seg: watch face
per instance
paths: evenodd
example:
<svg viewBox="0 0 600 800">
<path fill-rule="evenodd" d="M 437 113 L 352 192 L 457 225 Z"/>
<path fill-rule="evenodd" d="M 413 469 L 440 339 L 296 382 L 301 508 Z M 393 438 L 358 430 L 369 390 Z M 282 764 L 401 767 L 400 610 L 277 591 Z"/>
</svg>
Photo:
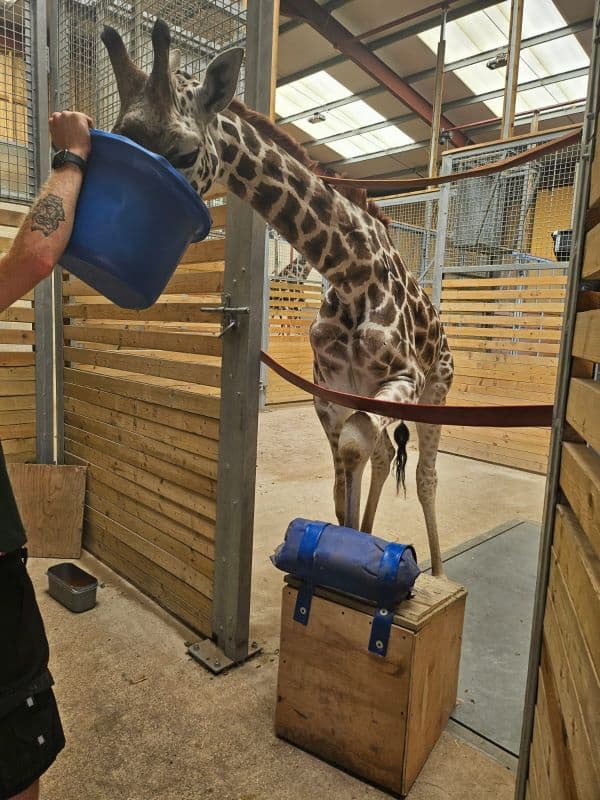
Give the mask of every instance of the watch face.
<svg viewBox="0 0 600 800">
<path fill-rule="evenodd" d="M 65 151 L 58 151 L 54 157 L 53 161 L 53 165 L 55 168 L 64 166 L 65 162 Z"/>
</svg>

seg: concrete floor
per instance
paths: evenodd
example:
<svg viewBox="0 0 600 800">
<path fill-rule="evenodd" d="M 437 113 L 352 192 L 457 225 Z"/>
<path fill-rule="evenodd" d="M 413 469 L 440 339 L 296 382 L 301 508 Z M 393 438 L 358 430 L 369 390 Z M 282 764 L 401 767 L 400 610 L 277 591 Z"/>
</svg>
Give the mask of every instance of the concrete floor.
<svg viewBox="0 0 600 800">
<path fill-rule="evenodd" d="M 252 635 L 263 647 L 263 654 L 227 674 L 215 679 L 185 656 L 185 642 L 198 638 L 87 553 L 80 565 L 103 580 L 95 610 L 75 616 L 47 596 L 45 571 L 52 561 L 32 559 L 30 563 L 51 646 L 51 663 L 68 742 L 67 747 L 44 779 L 43 800 L 71 800 L 84 794 L 88 800 L 204 800 L 304 800 L 327 796 L 328 800 L 384 798 L 388 795 L 275 738 L 273 728 L 280 601 L 282 579 L 267 559 L 282 537 L 289 520 L 295 516 L 332 519 L 330 454 L 327 443 L 310 405 L 271 409 L 261 415 L 258 472 L 252 622 Z M 439 518 L 444 550 L 512 518 L 539 519 L 544 483 L 542 478 L 443 454 L 440 458 Z M 410 793 L 409 800 L 512 800 L 515 776 L 491 758 L 445 732 Z M 375 533 L 414 543 L 421 558 L 427 558 L 424 530 L 414 486 L 415 452 L 410 452 L 407 502 L 397 498 L 390 482 L 384 493 Z"/>
</svg>

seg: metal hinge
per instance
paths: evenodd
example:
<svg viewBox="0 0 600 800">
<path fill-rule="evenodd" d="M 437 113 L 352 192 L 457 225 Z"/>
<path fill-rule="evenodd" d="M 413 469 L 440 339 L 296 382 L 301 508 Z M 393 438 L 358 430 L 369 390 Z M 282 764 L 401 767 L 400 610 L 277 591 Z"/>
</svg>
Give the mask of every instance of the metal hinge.
<svg viewBox="0 0 600 800">
<path fill-rule="evenodd" d="M 223 314 L 223 319 L 221 327 L 221 331 L 219 338 L 223 337 L 225 333 L 239 326 L 238 314 L 249 314 L 251 308 L 247 307 L 235 307 L 231 306 L 231 295 L 226 293 L 222 297 L 222 306 L 200 306 L 199 311 L 207 313 L 215 312 L 219 312 Z"/>
</svg>

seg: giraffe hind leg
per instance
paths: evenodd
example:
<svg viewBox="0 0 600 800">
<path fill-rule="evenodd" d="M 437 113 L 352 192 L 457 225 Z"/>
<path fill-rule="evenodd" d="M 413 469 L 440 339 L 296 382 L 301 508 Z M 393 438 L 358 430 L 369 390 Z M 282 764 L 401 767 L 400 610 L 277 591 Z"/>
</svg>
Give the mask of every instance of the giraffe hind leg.
<svg viewBox="0 0 600 800">
<path fill-rule="evenodd" d="M 375 515 L 378 505 L 383 487 L 390 472 L 390 468 L 395 455 L 394 446 L 390 440 L 386 430 L 383 430 L 371 457 L 371 480 L 369 492 L 361 526 L 361 530 L 368 533 L 372 533 Z"/>
</svg>

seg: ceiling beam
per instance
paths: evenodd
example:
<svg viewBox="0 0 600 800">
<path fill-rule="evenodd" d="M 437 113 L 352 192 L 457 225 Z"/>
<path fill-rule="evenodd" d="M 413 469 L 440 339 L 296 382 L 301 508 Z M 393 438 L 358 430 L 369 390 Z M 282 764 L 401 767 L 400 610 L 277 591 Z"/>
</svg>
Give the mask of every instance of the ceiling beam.
<svg viewBox="0 0 600 800">
<path fill-rule="evenodd" d="M 408 113 L 365 126 L 325 137 L 302 142 L 302 147 L 309 148 L 325 145 L 344 139 L 350 136 L 360 135 L 375 131 L 391 125 L 401 125 L 417 118 L 416 113 Z M 578 69 L 536 79 L 519 85 L 519 91 L 525 91 L 568 80 L 586 76 L 589 72 L 588 68 L 576 68 Z M 484 102 L 504 96 L 504 89 L 497 89 L 484 94 L 467 96 L 445 104 L 444 108 L 449 111 L 479 102 Z M 465 124 L 465 129 L 469 126 Z"/>
<path fill-rule="evenodd" d="M 385 87 L 390 94 L 413 111 L 431 127 L 433 120 L 433 106 L 371 51 L 368 47 L 354 38 L 351 32 L 335 19 L 314 0 L 281 0 L 280 9 L 283 14 L 292 13 L 303 18 L 319 33 L 372 78 Z M 456 147 L 466 146 L 470 140 L 459 130 L 454 130 L 451 135 L 452 141 Z M 445 128 L 454 128 L 452 123 L 443 114 L 440 119 L 440 125 Z"/>
<path fill-rule="evenodd" d="M 291 19 L 279 26 L 279 35 L 282 35 L 302 25 L 305 21 L 302 19 Z M 327 11 L 333 11 L 344 6 L 353 1 L 354 0 L 329 0 L 322 5 L 323 9 Z"/>
<path fill-rule="evenodd" d="M 437 20 L 428 18 L 414 25 L 386 35 L 367 43 L 368 51 L 373 52 L 396 42 L 412 37 L 437 25 Z M 278 79 L 278 86 L 283 86 L 301 78 L 306 77 L 322 70 L 326 70 L 350 59 L 343 54 Z M 461 7 L 449 10 L 447 16 L 447 22 L 462 18 L 478 11 L 497 4 L 499 0 L 476 0 Z M 297 0 L 299 6 L 303 6 L 302 0 Z"/>
<path fill-rule="evenodd" d="M 292 123 L 300 119 L 307 118 L 320 111 L 325 112 L 338 108 L 361 99 L 363 100 L 382 93 L 386 90 L 380 86 L 374 86 L 355 94 L 299 112 L 277 120 L 278 125 Z M 521 41 L 521 52 L 527 48 L 586 31 L 592 27 L 593 19 L 589 18 Z M 447 74 L 471 65 L 489 60 L 502 48 L 495 48 L 444 65 Z M 403 77 L 406 82 L 412 84 L 434 76 L 435 68 L 428 69 Z"/>
<path fill-rule="evenodd" d="M 325 165 L 338 171 L 347 165 L 366 161 L 385 156 L 396 155 L 429 146 L 431 139 L 427 139 L 400 146 L 353 157 L 349 158 L 326 162 L 321 162 Z M 553 112 L 541 113 L 540 119 L 550 119 L 575 113 L 579 113 L 584 109 L 574 110 L 572 106 L 568 106 L 563 110 Z M 485 126 L 478 126 L 477 132 L 491 130 L 497 128 L 499 123 L 493 122 Z M 517 125 L 523 124 L 524 117 L 518 117 Z M 562 76 L 555 76 L 553 80 L 557 81 L 562 80 Z M 502 96 L 503 92 L 498 91 L 495 96 Z M 355 131 L 350 134 L 355 136 Z M 531 117 L 535 113 L 532 110 Z M 465 124 L 465 128 L 470 127 Z"/>
</svg>

